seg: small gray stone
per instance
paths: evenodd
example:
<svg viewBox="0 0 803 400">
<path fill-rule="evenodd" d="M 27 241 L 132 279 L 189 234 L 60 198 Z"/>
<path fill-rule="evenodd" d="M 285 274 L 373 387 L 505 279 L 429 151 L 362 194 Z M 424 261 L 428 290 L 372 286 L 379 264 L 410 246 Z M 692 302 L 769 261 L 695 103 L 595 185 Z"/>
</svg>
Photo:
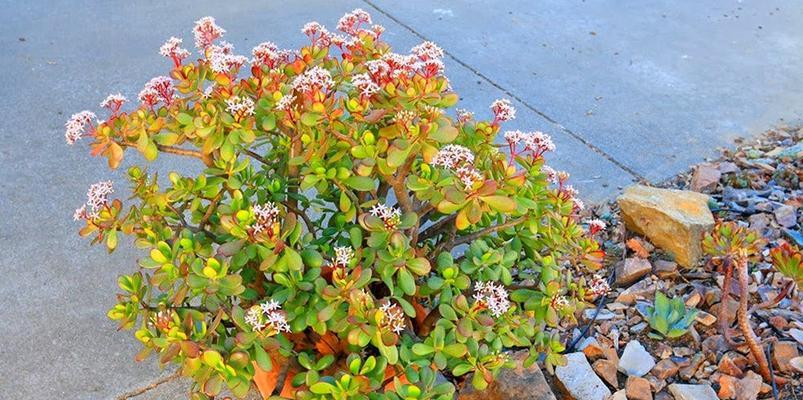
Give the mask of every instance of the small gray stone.
<svg viewBox="0 0 803 400">
<path fill-rule="evenodd" d="M 641 377 L 647 374 L 656 364 L 654 359 L 645 349 L 638 340 L 631 340 L 626 346 L 620 359 L 617 367 L 619 371 L 628 375 Z"/>
<path fill-rule="evenodd" d="M 602 308 L 599 312 L 596 318 L 597 322 L 598 321 L 610 320 L 615 318 L 616 314 L 606 309 Z M 590 321 L 593 317 L 595 312 L 596 312 L 596 308 L 590 308 L 583 311 L 583 316 L 586 321 Z"/>
<path fill-rule="evenodd" d="M 565 366 L 560 366 L 555 369 L 555 373 L 557 377 L 570 394 L 577 400 L 603 400 L 610 396 L 611 392 L 601 379 L 597 376 L 589 364 L 585 355 L 581 352 L 571 353 L 566 355 L 567 363 Z"/>
<path fill-rule="evenodd" d="M 717 395 L 713 389 L 709 384 L 694 385 L 686 384 L 674 384 L 669 385 L 668 389 L 676 400 L 719 400 Z"/>
<path fill-rule="evenodd" d="M 788 333 L 801 345 L 803 345 L 803 330 L 798 329 L 796 328 L 792 328 L 794 329 L 790 329 Z"/>
<path fill-rule="evenodd" d="M 791 227 L 797 224 L 797 219 L 796 210 L 794 207 L 787 205 L 783 205 L 774 210 L 775 218 L 778 224 L 786 228 Z"/>
</svg>

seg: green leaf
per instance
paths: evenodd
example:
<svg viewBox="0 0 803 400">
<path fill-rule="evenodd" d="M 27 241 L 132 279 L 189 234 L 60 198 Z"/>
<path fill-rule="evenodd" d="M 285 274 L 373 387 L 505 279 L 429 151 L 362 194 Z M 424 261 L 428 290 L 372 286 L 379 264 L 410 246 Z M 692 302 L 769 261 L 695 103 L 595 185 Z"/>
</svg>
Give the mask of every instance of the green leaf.
<svg viewBox="0 0 803 400">
<path fill-rule="evenodd" d="M 312 112 L 309 112 L 302 114 L 301 119 L 302 124 L 312 127 L 317 125 L 321 120 L 322 119 L 320 114 Z"/>
<path fill-rule="evenodd" d="M 429 134 L 429 138 L 441 143 L 448 143 L 453 141 L 457 137 L 459 132 L 456 127 L 453 126 L 447 122 L 446 122 L 441 125 L 439 125 L 438 129 L 433 132 Z"/>
<path fill-rule="evenodd" d="M 299 253 L 290 247 L 286 247 L 284 251 L 285 251 L 285 257 L 287 257 L 287 265 L 290 270 L 299 271 L 303 269 L 303 260 Z"/>
<path fill-rule="evenodd" d="M 434 348 L 426 344 L 422 343 L 417 343 L 413 345 L 412 349 L 413 353 L 420 356 L 424 356 L 430 354 L 434 352 Z"/>
<path fill-rule="evenodd" d="M 109 232 L 107 237 L 106 244 L 109 251 L 111 251 L 115 249 L 118 243 L 118 239 L 117 230 L 115 229 Z"/>
<path fill-rule="evenodd" d="M 254 348 L 255 348 L 255 358 L 258 365 L 262 370 L 267 371 L 271 371 L 273 366 L 272 367 L 272 362 L 270 357 L 261 345 L 257 344 Z"/>
<path fill-rule="evenodd" d="M 462 363 L 457 365 L 452 369 L 452 375 L 457 376 L 461 376 L 473 370 L 475 368 L 471 365 L 466 363 Z"/>
<path fill-rule="evenodd" d="M 318 382 L 309 387 L 311 393 L 318 394 L 328 394 L 333 393 L 336 389 L 336 387 L 329 383 L 325 382 Z"/>
<path fill-rule="evenodd" d="M 183 113 L 179 113 L 176 117 L 176 120 L 182 125 L 188 125 L 192 124 L 193 120 L 192 116 L 188 114 L 181 112 Z"/>
<path fill-rule="evenodd" d="M 398 278 L 398 282 L 399 286 L 405 294 L 410 295 L 414 295 L 416 290 L 415 280 L 410 272 L 405 268 L 399 269 Z"/>
<path fill-rule="evenodd" d="M 504 196 L 496 195 L 490 196 L 481 196 L 480 199 L 494 209 L 501 212 L 510 213 L 516 210 L 516 202 L 512 199 L 508 197 Z"/>
<path fill-rule="evenodd" d="M 375 180 L 369 177 L 359 176 L 351 176 L 344 181 L 345 184 L 350 187 L 359 191 L 370 191 L 375 189 Z"/>
</svg>

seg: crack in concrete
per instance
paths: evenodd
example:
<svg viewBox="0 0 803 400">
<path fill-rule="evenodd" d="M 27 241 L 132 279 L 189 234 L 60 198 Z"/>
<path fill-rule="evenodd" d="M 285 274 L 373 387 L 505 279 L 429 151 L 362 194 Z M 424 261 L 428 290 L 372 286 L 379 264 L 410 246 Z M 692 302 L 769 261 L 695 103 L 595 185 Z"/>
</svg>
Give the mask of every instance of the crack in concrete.
<svg viewBox="0 0 803 400">
<path fill-rule="evenodd" d="M 566 134 L 577 140 L 590 149 L 615 165 L 633 177 L 641 181 L 647 181 L 647 179 L 633 169 L 618 160 L 582 136 L 573 131 L 513 93 L 508 89 L 499 84 L 475 68 L 444 49 L 444 54 L 457 63 L 502 92 L 525 106 L 527 108 L 546 120 Z M 412 33 L 421 39 L 426 41 L 430 40 L 412 27 L 378 6 L 370 0 L 361 0 L 366 4 Z"/>
<path fill-rule="evenodd" d="M 161 385 L 172 381 L 179 378 L 181 376 L 178 371 L 170 375 L 156 380 L 148 385 L 125 393 L 117 397 L 116 396 L 116 400 L 127 400 L 145 393 L 156 388 Z"/>
</svg>

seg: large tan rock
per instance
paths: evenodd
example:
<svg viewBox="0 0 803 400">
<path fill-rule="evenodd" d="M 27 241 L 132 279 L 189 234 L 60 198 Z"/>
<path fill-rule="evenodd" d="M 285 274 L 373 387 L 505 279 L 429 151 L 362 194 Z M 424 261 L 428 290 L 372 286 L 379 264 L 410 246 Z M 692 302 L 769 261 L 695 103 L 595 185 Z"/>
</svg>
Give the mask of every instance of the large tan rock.
<svg viewBox="0 0 803 400">
<path fill-rule="evenodd" d="M 696 266 L 702 255 L 701 243 L 703 234 L 711 229 L 714 224 L 713 216 L 708 207 L 709 196 L 699 193 L 688 191 L 661 189 L 640 185 L 634 185 L 625 189 L 623 194 L 617 199 L 625 222 L 629 229 L 645 236 L 654 244 L 673 254 L 678 264 L 687 267 Z"/>
</svg>

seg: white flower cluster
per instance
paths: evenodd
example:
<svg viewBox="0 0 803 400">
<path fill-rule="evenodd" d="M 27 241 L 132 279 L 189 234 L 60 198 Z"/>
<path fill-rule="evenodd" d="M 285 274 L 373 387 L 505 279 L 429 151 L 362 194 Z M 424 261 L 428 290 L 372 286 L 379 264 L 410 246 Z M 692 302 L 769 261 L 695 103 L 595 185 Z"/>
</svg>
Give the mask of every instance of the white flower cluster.
<svg viewBox="0 0 803 400">
<path fill-rule="evenodd" d="M 382 317 L 380 321 L 380 326 L 384 328 L 388 329 L 397 334 L 405 329 L 405 324 L 403 311 L 400 306 L 388 300 L 384 305 L 380 306 L 380 310 L 382 311 Z"/>
<path fill-rule="evenodd" d="M 193 32 L 195 40 L 195 44 L 198 49 L 205 50 L 218 38 L 222 36 L 226 31 L 217 25 L 213 17 L 208 16 L 202 18 L 197 21 L 195 27 L 193 28 Z"/>
<path fill-rule="evenodd" d="M 580 211 L 585 209 L 585 205 L 583 201 L 576 197 L 572 197 L 573 206 L 576 210 Z"/>
<path fill-rule="evenodd" d="M 503 122 L 515 119 L 516 110 L 508 99 L 498 99 L 493 102 L 490 108 L 494 114 L 495 118 L 495 122 Z"/>
<path fill-rule="evenodd" d="M 246 116 L 254 115 L 255 106 L 254 101 L 247 97 L 234 96 L 226 100 L 227 107 L 226 110 L 231 114 L 238 120 Z"/>
<path fill-rule="evenodd" d="M 334 85 L 334 81 L 332 80 L 330 72 L 318 66 L 315 66 L 295 78 L 292 83 L 292 87 L 296 90 L 302 93 L 309 94 L 317 90 L 325 91 L 329 89 Z"/>
<path fill-rule="evenodd" d="M 166 76 L 158 76 L 151 79 L 145 86 L 138 96 L 139 100 L 145 105 L 151 107 L 155 105 L 160 101 L 164 101 L 168 105 L 172 103 L 172 99 L 174 92 L 174 88 L 172 80 Z"/>
<path fill-rule="evenodd" d="M 245 56 L 232 54 L 233 47 L 229 42 L 222 41 L 220 45 L 211 45 L 208 50 L 210 67 L 214 72 L 221 73 L 228 73 L 235 69 L 239 68 L 247 62 L 249 61 Z"/>
<path fill-rule="evenodd" d="M 252 208 L 256 218 L 256 222 L 252 225 L 255 234 L 257 234 L 266 231 L 270 233 L 272 227 L 277 221 L 279 214 L 279 208 L 272 202 L 268 202 L 261 205 L 254 205 Z"/>
<path fill-rule="evenodd" d="M 595 298 L 606 295 L 610 291 L 610 287 L 607 281 L 599 275 L 594 275 L 593 279 L 589 283 L 589 293 Z"/>
<path fill-rule="evenodd" d="M 565 296 L 561 296 L 556 294 L 552 298 L 550 303 L 551 307 L 552 307 L 557 310 L 561 310 L 569 305 L 569 301 L 568 300 Z"/>
<path fill-rule="evenodd" d="M 440 149 L 436 155 L 432 158 L 431 165 L 440 166 L 453 171 L 460 180 L 467 188 L 471 188 L 474 184 L 480 181 L 485 177 L 472 165 L 475 158 L 473 153 L 467 148 L 463 146 L 450 144 Z"/>
<path fill-rule="evenodd" d="M 334 266 L 339 267 L 344 267 L 349 265 L 352 260 L 354 256 L 354 250 L 350 247 L 342 246 L 344 247 L 339 247 L 335 246 L 334 249 L 335 253 L 335 257 Z"/>
<path fill-rule="evenodd" d="M 75 221 L 83 219 L 94 219 L 98 218 L 100 210 L 108 204 L 108 196 L 114 192 L 112 181 L 102 181 L 91 185 L 87 192 L 87 202 L 79 208 L 75 210 L 73 217 Z"/>
<path fill-rule="evenodd" d="M 405 126 L 409 125 L 417 116 L 417 114 L 410 110 L 400 110 L 394 115 L 393 120 L 394 123 L 398 123 Z"/>
<path fill-rule="evenodd" d="M 278 67 L 279 65 L 288 63 L 294 53 L 289 50 L 280 50 L 273 42 L 263 42 L 252 49 L 252 54 L 253 58 L 250 62 L 254 65 L 260 66 L 264 65 L 272 69 Z"/>
<path fill-rule="evenodd" d="M 160 54 L 165 57 L 171 57 L 179 66 L 180 61 L 184 59 L 190 55 L 189 51 L 185 49 L 180 47 L 183 41 L 182 39 L 175 37 L 170 37 L 160 48 Z"/>
<path fill-rule="evenodd" d="M 65 124 L 65 137 L 67 144 L 72 145 L 82 137 L 85 131 L 87 126 L 89 126 L 91 131 L 95 131 L 92 122 L 96 117 L 96 115 L 90 111 L 86 111 L 86 110 L 72 115 L 70 119 Z"/>
<path fill-rule="evenodd" d="M 355 87 L 360 91 L 361 96 L 369 97 L 380 90 L 380 87 L 372 80 L 371 76 L 367 73 L 360 73 L 352 76 L 352 82 Z"/>
<path fill-rule="evenodd" d="M 360 32 L 359 27 L 362 23 L 371 24 L 372 22 L 371 16 L 365 11 L 359 8 L 358 8 L 344 15 L 338 22 L 337 29 L 350 35 L 356 35 Z"/>
<path fill-rule="evenodd" d="M 290 332 L 291 330 L 279 303 L 272 299 L 257 305 L 252 306 L 245 315 L 245 321 L 251 326 L 254 331 L 262 331 L 267 328 L 270 335 L 282 332 Z"/>
<path fill-rule="evenodd" d="M 395 229 L 401 221 L 401 212 L 398 208 L 394 207 L 389 207 L 382 203 L 378 203 L 369 210 L 370 214 L 381 219 L 384 223 L 387 229 Z"/>
<path fill-rule="evenodd" d="M 466 163 L 470 164 L 474 162 L 474 155 L 471 150 L 463 146 L 451 144 L 443 147 L 438 152 L 433 158 L 431 164 L 437 166 L 439 166 L 450 169 L 456 169 L 461 165 Z"/>
<path fill-rule="evenodd" d="M 507 291 L 501 284 L 497 284 L 491 281 L 485 282 L 476 282 L 473 296 L 475 301 L 488 308 L 494 317 L 499 317 L 508 311 L 510 307 L 509 295 Z"/>
<path fill-rule="evenodd" d="M 289 111 L 296 100 L 296 96 L 292 94 L 285 94 L 276 104 L 275 108 L 279 110 L 282 110 Z"/>
<path fill-rule="evenodd" d="M 126 101 L 127 103 L 127 98 L 120 93 L 115 94 L 110 94 L 98 105 L 102 108 L 106 108 L 110 109 L 115 114 L 122 106 Z"/>
</svg>

